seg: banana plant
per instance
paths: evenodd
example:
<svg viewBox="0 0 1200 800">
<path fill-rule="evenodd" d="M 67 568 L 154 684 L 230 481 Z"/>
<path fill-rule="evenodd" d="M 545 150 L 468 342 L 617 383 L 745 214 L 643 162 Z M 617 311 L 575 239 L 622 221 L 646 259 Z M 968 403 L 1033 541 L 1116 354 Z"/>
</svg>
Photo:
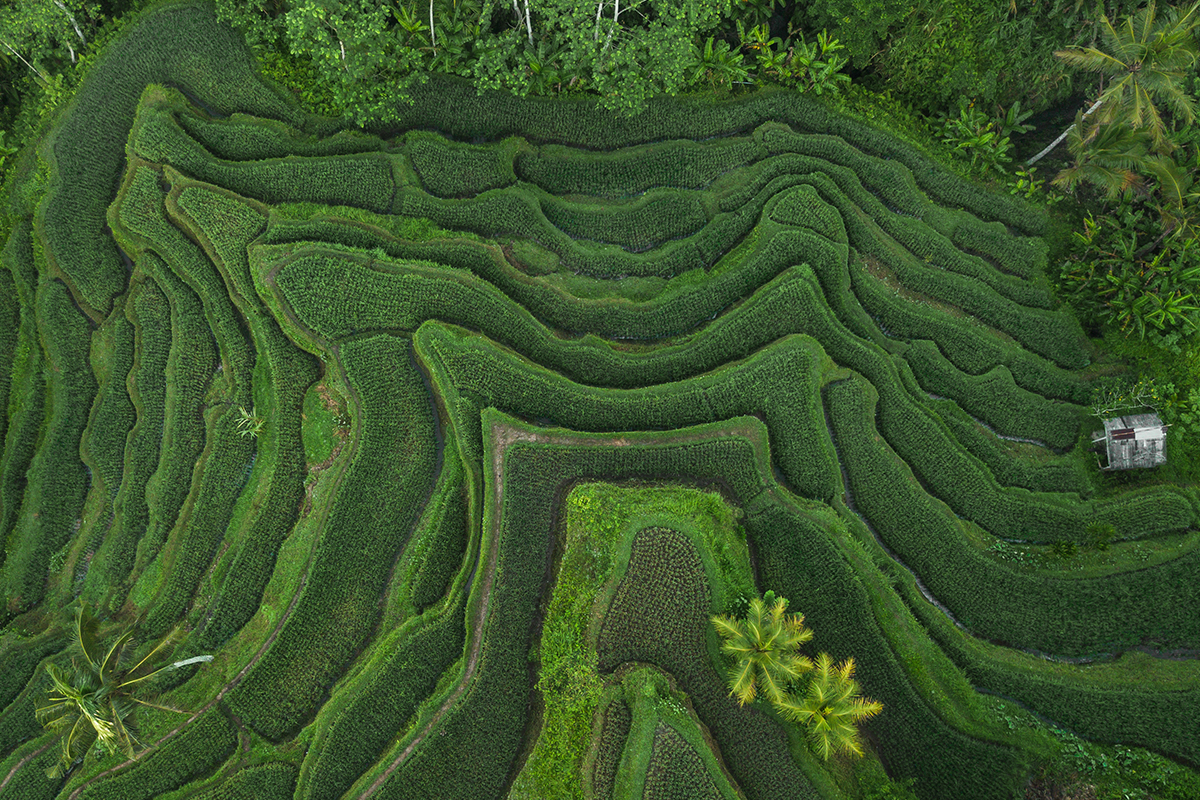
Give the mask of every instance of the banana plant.
<svg viewBox="0 0 1200 800">
<path fill-rule="evenodd" d="M 850 60 L 839 53 L 846 48 L 835 38 L 830 37 L 825 29 L 818 34 L 815 44 L 809 45 L 801 33 L 799 42 L 792 47 L 790 62 L 791 76 L 801 91 L 812 91 L 819 95 L 827 91 L 836 93 L 852 79 L 842 71 Z"/>
<path fill-rule="evenodd" d="M 710 36 L 702 49 L 693 43 L 693 52 L 690 83 L 697 84 L 707 80 L 714 89 L 721 87 L 727 90 L 734 84 L 744 81 L 748 77 L 749 71 L 743 64 L 743 56 L 740 52 L 731 50 L 728 42 L 716 40 Z"/>
</svg>

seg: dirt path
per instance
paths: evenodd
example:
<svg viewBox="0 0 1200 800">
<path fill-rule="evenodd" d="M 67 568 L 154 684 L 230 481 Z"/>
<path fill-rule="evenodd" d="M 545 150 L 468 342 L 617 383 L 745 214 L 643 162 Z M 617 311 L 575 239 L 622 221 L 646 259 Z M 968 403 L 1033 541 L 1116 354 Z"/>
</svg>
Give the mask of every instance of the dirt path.
<svg viewBox="0 0 1200 800">
<path fill-rule="evenodd" d="M 620 447 L 631 445 L 634 441 L 617 433 L 607 437 L 602 434 L 551 434 L 493 421 L 491 429 L 492 450 L 490 454 L 492 522 L 488 532 L 489 542 L 489 558 L 480 585 L 480 599 L 475 616 L 471 623 L 471 637 L 466 665 L 461 679 L 455 689 L 425 725 L 392 761 L 384 772 L 358 797 L 367 798 L 375 794 L 387 780 L 431 733 L 469 687 L 477 668 L 494 580 L 495 567 L 497 562 L 502 502 L 502 470 L 503 460 L 508 448 L 515 443 L 535 443 L 565 446 Z M 684 436 L 666 431 L 661 437 L 639 439 L 637 443 L 645 445 L 678 444 L 710 438 L 712 433 Z"/>
<path fill-rule="evenodd" d="M 28 762 L 42 753 L 47 749 L 55 744 L 57 740 L 53 740 L 32 752 L 20 760 L 13 766 L 5 777 L 3 781 L 0 781 L 0 790 L 2 790 L 10 781 L 15 774 Z"/>
<path fill-rule="evenodd" d="M 492 427 L 493 450 L 491 454 L 492 500 L 494 511 L 488 535 L 489 542 L 489 557 L 480 585 L 480 602 L 471 626 L 470 645 L 462 677 L 455 689 L 422 729 L 416 733 L 408 744 L 393 760 L 382 774 L 359 797 L 364 798 L 372 796 L 407 759 L 443 718 L 467 689 L 473 678 L 478 664 L 482 641 L 482 634 L 490 603 L 496 565 L 498 558 L 498 543 L 500 526 L 502 490 L 502 469 L 503 459 L 508 447 L 516 441 L 538 441 L 538 436 L 494 423 Z M 483 543 L 481 539 L 479 551 L 482 551 Z"/>
</svg>

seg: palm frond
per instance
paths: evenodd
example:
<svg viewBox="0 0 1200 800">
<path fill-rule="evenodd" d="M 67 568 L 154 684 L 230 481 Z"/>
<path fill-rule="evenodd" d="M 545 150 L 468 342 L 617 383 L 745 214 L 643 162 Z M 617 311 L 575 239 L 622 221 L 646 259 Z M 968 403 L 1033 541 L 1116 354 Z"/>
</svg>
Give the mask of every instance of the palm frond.
<svg viewBox="0 0 1200 800">
<path fill-rule="evenodd" d="M 174 707 L 155 704 L 138 698 L 130 698 L 135 703 L 152 708 L 176 713 L 193 713 L 183 709 L 174 708 Z"/>
<path fill-rule="evenodd" d="M 854 699 L 853 704 L 853 708 L 850 715 L 855 721 L 870 718 L 875 716 L 882 712 L 884 706 L 881 702 L 860 697 Z"/>
<path fill-rule="evenodd" d="M 126 676 L 133 675 L 162 650 L 176 641 L 179 637 L 179 632 L 177 628 L 164 637 L 133 667 L 124 673 Z M 160 669 L 133 679 L 127 680 L 119 684 L 117 688 L 121 688 L 131 685 L 147 678 L 151 677 L 166 668 L 160 668 Z"/>
<path fill-rule="evenodd" d="M 1190 191 L 1195 179 L 1192 173 L 1184 170 L 1171 159 L 1159 157 L 1148 161 L 1147 166 L 1159 181 L 1159 189 L 1169 206 L 1181 209 L 1191 200 L 1196 198 L 1197 193 Z"/>
<path fill-rule="evenodd" d="M 711 620 L 720 635 L 727 640 L 742 639 L 746 638 L 746 633 L 742 622 L 725 615 L 711 617 Z"/>
<path fill-rule="evenodd" d="M 745 705 L 753 701 L 756 695 L 754 662 L 747 660 L 738 664 L 729 674 L 730 695 L 737 697 L 740 705 Z"/>
<path fill-rule="evenodd" d="M 98 670 L 99 656 L 99 645 L 97 639 L 98 622 L 88 609 L 86 603 L 80 603 L 75 614 L 75 623 L 73 631 L 73 640 L 82 654 L 85 660 L 93 670 Z"/>
<path fill-rule="evenodd" d="M 806 656 L 795 654 L 792 654 L 778 659 L 775 668 L 779 673 L 781 677 L 790 680 L 798 679 L 808 672 L 812 670 L 813 666 L 811 661 Z"/>
<path fill-rule="evenodd" d="M 115 668 L 120 659 L 120 655 L 123 650 L 124 646 L 132 636 L 131 630 L 120 635 L 110 648 L 99 666 L 98 670 L 103 679 L 107 679 Z"/>
<path fill-rule="evenodd" d="M 1053 52 L 1055 56 L 1070 66 L 1084 71 L 1111 74 L 1118 74 L 1128 69 L 1124 62 L 1101 50 L 1094 48 L 1071 48 Z"/>
<path fill-rule="evenodd" d="M 114 713 L 112 718 L 115 742 L 121 753 L 128 759 L 132 760 L 134 757 L 134 748 L 137 743 L 135 739 L 129 732 L 120 713 Z"/>
<path fill-rule="evenodd" d="M 764 668 L 760 670 L 760 679 L 762 684 L 763 692 L 772 703 L 777 703 L 782 699 L 784 692 L 783 682 L 780 678 L 786 679 L 786 675 L 780 677 L 778 662 L 775 662 L 772 666 Z"/>
</svg>

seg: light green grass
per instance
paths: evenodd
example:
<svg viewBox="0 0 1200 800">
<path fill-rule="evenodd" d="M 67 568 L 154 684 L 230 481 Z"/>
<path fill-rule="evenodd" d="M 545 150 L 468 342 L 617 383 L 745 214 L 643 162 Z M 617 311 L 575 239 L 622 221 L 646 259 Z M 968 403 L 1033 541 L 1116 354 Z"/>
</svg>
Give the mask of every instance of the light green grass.
<svg viewBox="0 0 1200 800">
<path fill-rule="evenodd" d="M 335 432 L 339 425 L 340 410 L 332 410 L 326 407 L 318 390 L 319 384 L 315 384 L 306 391 L 303 402 L 301 430 L 306 460 L 310 465 L 324 463 L 332 454 L 336 445 L 336 437 Z"/>
<path fill-rule="evenodd" d="M 564 529 L 559 532 L 563 551 L 543 629 L 540 648 L 541 676 L 538 684 L 545 704 L 541 732 L 530 756 L 509 793 L 510 800 L 584 797 L 582 768 L 591 737 L 593 717 L 600 703 L 604 682 L 598 671 L 595 633 L 610 600 L 611 576 L 623 572 L 635 533 L 648 527 L 668 527 L 689 536 L 696 544 L 710 576 L 719 576 L 718 585 L 713 586 L 714 605 L 721 610 L 754 594 L 744 534 L 737 523 L 741 511 L 728 505 L 718 494 L 682 486 L 625 487 L 601 483 L 578 484 L 566 498 Z"/>
</svg>

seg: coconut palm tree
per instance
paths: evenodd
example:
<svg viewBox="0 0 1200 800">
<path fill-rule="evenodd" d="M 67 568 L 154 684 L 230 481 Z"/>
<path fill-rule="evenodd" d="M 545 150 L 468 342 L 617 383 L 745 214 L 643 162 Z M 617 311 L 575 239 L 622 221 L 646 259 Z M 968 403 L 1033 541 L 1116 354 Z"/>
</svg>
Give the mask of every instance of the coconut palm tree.
<svg viewBox="0 0 1200 800">
<path fill-rule="evenodd" d="M 46 670 L 52 685 L 49 691 L 49 704 L 36 709 L 37 719 L 46 729 L 61 734 L 60 760 L 46 772 L 52 778 L 60 777 L 85 755 L 89 747 L 112 754 L 120 751 L 128 758 L 133 758 L 136 740 L 130 731 L 130 718 L 137 705 L 177 712 L 181 710 L 155 704 L 133 696 L 143 682 L 160 673 L 190 664 L 213 660 L 211 655 L 198 656 L 153 668 L 163 651 L 178 638 L 174 633 L 165 637 L 131 668 L 122 668 L 123 655 L 133 634 L 132 629 L 123 633 L 104 651 L 100 644 L 97 621 L 82 603 L 75 613 L 72 645 L 75 651 L 70 671 L 54 664 L 47 664 Z"/>
<path fill-rule="evenodd" d="M 1151 167 L 1147 153 L 1151 137 L 1146 131 L 1137 129 L 1125 122 L 1116 122 L 1105 125 L 1083 126 L 1080 112 L 1076 117 L 1076 124 L 1069 130 L 1068 146 L 1075 160 L 1072 165 L 1060 171 L 1051 183 L 1070 191 L 1082 182 L 1088 182 L 1103 190 L 1109 200 L 1114 200 L 1129 188 L 1142 194 L 1146 191 L 1145 180 L 1141 174 Z"/>
<path fill-rule="evenodd" d="M 812 669 L 812 661 L 797 652 L 798 648 L 812 638 L 813 632 L 804 626 L 804 616 L 798 613 L 786 614 L 788 600 L 768 592 L 765 600 L 757 598 L 751 600 L 746 620 L 739 620 L 726 615 L 713 617 L 712 621 L 723 640 L 721 650 L 736 660 L 728 675 L 729 692 L 743 705 L 753 701 L 761 688 L 771 702 L 778 703 L 783 697 L 789 684 Z"/>
<path fill-rule="evenodd" d="M 807 726 L 810 741 L 815 751 L 826 761 L 835 751 L 849 752 L 862 757 L 863 751 L 856 723 L 879 713 L 883 707 L 881 703 L 860 696 L 858 683 L 853 679 L 854 662 L 852 657 L 836 666 L 829 654 L 822 652 L 818 656 L 803 698 L 788 694 L 776 705 L 784 717 Z"/>
<path fill-rule="evenodd" d="M 1187 93 L 1184 82 L 1200 57 L 1194 33 L 1200 22 L 1200 0 L 1182 12 L 1170 7 L 1164 14 L 1158 14 L 1155 0 L 1146 5 L 1115 28 L 1106 16 L 1102 16 L 1100 28 L 1103 47 L 1072 48 L 1056 51 L 1055 55 L 1070 65 L 1083 70 L 1099 73 L 1109 80 L 1108 86 L 1083 117 L 1100 110 L 1095 122 L 1103 125 L 1123 121 L 1136 129 L 1147 128 L 1157 151 L 1170 149 L 1158 104 L 1166 105 L 1179 121 L 1190 124 L 1196 120 L 1195 100 Z M 1033 164 L 1058 145 L 1070 129 L 1026 163 Z"/>
</svg>

